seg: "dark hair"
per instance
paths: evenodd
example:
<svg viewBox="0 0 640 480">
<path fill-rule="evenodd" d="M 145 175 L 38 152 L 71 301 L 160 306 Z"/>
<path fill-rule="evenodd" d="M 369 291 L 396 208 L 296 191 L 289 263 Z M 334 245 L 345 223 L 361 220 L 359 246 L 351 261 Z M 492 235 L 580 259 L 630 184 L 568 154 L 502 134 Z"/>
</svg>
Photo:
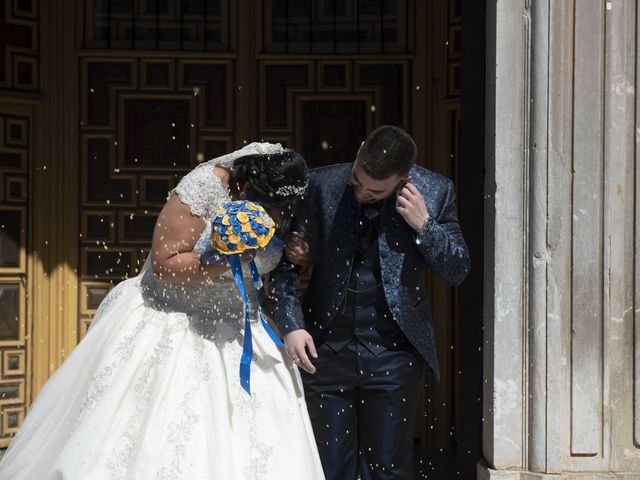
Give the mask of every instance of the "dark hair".
<svg viewBox="0 0 640 480">
<path fill-rule="evenodd" d="M 308 168 L 305 160 L 299 153 L 287 149 L 280 153 L 268 154 L 254 154 L 241 157 L 235 160 L 232 170 L 232 179 L 241 187 L 248 182 L 253 199 L 260 203 L 271 205 L 283 205 L 294 203 L 304 194 L 308 181 Z"/>
<path fill-rule="evenodd" d="M 383 125 L 374 130 L 368 135 L 360 149 L 357 160 L 359 164 L 371 178 L 378 180 L 383 180 L 395 174 L 402 176 L 406 175 L 415 162 L 417 154 L 417 148 L 415 142 L 408 133 L 397 127 L 389 125 Z"/>
<path fill-rule="evenodd" d="M 231 170 L 232 180 L 241 190 L 245 184 L 249 185 L 248 199 L 258 202 L 269 211 L 274 210 L 281 212 L 282 218 L 277 224 L 276 233 L 281 236 L 288 232 L 295 205 L 304 193 L 308 184 L 309 173 L 305 159 L 298 153 L 292 150 L 287 149 L 280 153 L 270 154 L 253 154 L 236 159 Z"/>
</svg>

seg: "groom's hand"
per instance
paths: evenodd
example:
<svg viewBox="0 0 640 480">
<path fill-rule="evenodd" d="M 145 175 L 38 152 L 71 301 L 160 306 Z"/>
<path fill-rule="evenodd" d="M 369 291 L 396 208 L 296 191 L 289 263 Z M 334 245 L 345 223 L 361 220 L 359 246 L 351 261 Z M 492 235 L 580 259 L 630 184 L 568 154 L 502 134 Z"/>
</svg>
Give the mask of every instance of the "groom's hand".
<svg viewBox="0 0 640 480">
<path fill-rule="evenodd" d="M 397 199 L 396 209 L 410 227 L 417 231 L 421 228 L 430 216 L 423 196 L 413 184 L 408 183 L 398 192 Z"/>
<path fill-rule="evenodd" d="M 311 258 L 309 245 L 304 236 L 303 232 L 292 231 L 287 239 L 285 253 L 290 262 L 305 268 L 309 266 Z"/>
<path fill-rule="evenodd" d="M 292 360 L 301 368 L 310 374 L 314 374 L 316 370 L 315 366 L 311 362 L 307 354 L 307 348 L 310 355 L 314 358 L 318 357 L 313 339 L 309 333 L 304 329 L 300 329 L 289 332 L 284 338 L 284 342 L 287 347 L 287 353 Z"/>
</svg>

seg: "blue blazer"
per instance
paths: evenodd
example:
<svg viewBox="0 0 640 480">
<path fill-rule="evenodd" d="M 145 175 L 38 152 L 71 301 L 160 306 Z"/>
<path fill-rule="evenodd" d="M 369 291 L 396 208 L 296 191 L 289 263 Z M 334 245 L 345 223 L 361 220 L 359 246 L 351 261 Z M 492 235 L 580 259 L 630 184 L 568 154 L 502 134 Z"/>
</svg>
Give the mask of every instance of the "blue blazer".
<svg viewBox="0 0 640 480">
<path fill-rule="evenodd" d="M 396 192 L 385 200 L 380 212 L 379 249 L 381 273 L 386 300 L 395 320 L 409 340 L 424 358 L 428 368 L 439 378 L 439 372 L 431 311 L 424 284 L 425 267 L 433 270 L 449 284 L 456 285 L 461 283 L 469 271 L 470 257 L 457 217 L 453 181 L 419 166 L 413 166 L 410 172 L 411 181 L 424 196 L 430 216 L 435 221 L 425 234 L 418 235 L 395 210 Z M 316 339 L 326 330 L 336 315 L 345 295 L 356 246 L 360 205 L 356 202 L 350 180 L 351 164 L 340 164 L 311 170 L 308 188 L 295 222 L 303 227 L 310 247 L 313 264 L 310 282 L 302 300 L 297 268 L 288 261 L 284 255 L 279 265 L 271 274 L 269 292 L 271 314 L 282 335 L 303 327 Z"/>
</svg>

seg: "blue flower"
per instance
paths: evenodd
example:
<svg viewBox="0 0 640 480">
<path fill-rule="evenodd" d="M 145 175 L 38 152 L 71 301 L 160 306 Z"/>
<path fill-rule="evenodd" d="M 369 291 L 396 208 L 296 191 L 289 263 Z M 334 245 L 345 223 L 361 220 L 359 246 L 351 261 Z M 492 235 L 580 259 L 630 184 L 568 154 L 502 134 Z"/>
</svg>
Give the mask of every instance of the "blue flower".
<svg viewBox="0 0 640 480">
<path fill-rule="evenodd" d="M 242 207 L 240 204 L 236 203 L 229 203 L 224 206 L 224 207 L 228 214 L 236 213 L 240 211 L 241 211 Z"/>
<path fill-rule="evenodd" d="M 246 245 L 254 247 L 257 246 L 257 239 L 250 236 L 251 235 L 247 232 L 243 232 L 240 236 L 241 242 Z"/>
<path fill-rule="evenodd" d="M 251 218 L 249 223 L 253 232 L 257 235 L 263 235 L 267 233 L 268 231 L 265 226 L 258 223 L 252 218 Z"/>
</svg>

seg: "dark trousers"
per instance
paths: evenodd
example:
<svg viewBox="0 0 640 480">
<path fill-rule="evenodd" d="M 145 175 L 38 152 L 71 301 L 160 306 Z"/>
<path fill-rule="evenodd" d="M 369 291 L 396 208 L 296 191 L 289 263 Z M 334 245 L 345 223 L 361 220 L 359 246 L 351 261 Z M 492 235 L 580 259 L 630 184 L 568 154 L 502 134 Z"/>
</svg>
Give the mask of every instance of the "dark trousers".
<svg viewBox="0 0 640 480">
<path fill-rule="evenodd" d="M 317 368 L 315 376 L 303 373 L 306 401 L 325 475 L 327 480 L 355 480 L 359 474 L 362 480 L 385 479 L 396 479 L 409 480 L 413 478 L 413 438 L 416 409 L 422 382 L 423 363 L 416 354 L 407 351 L 387 350 L 375 355 L 355 341 L 336 353 L 326 345 L 319 346 L 319 358 L 314 361 Z"/>
</svg>

